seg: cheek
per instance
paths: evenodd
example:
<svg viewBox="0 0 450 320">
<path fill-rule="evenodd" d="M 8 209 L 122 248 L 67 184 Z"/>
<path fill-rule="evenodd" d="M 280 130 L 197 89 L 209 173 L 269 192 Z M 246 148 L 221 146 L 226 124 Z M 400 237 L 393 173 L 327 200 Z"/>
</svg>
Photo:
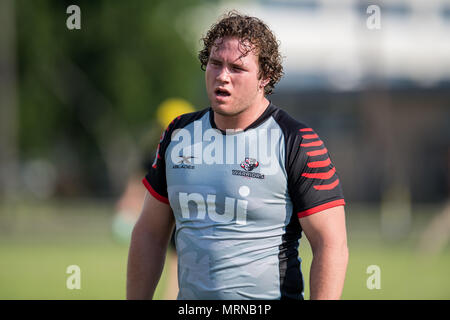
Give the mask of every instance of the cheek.
<svg viewBox="0 0 450 320">
<path fill-rule="evenodd" d="M 207 69 L 205 73 L 205 77 L 206 81 L 210 86 L 214 86 L 219 73 L 218 72 L 218 71 L 212 68 L 208 69 Z"/>
<path fill-rule="evenodd" d="M 210 78 L 212 73 L 213 73 L 214 70 L 211 68 L 209 64 L 206 67 L 205 72 L 205 76 L 206 78 Z"/>
<path fill-rule="evenodd" d="M 252 95 L 255 90 L 256 92 L 258 83 L 257 82 L 253 77 L 242 77 L 237 80 L 235 84 L 241 88 L 241 92 L 246 95 Z"/>
<path fill-rule="evenodd" d="M 207 88 L 212 87 L 213 85 L 213 81 L 215 78 L 212 72 L 212 71 L 207 69 L 205 72 L 205 80 Z"/>
</svg>

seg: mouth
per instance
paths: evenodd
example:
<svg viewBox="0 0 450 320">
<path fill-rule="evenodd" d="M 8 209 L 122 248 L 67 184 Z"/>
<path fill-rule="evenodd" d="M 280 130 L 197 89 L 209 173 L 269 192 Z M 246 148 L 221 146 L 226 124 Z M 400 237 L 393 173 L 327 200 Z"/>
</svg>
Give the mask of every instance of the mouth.
<svg viewBox="0 0 450 320">
<path fill-rule="evenodd" d="M 223 98 L 228 97 L 232 94 L 226 89 L 222 88 L 216 88 L 214 91 L 214 92 L 216 96 L 216 98 Z"/>
</svg>

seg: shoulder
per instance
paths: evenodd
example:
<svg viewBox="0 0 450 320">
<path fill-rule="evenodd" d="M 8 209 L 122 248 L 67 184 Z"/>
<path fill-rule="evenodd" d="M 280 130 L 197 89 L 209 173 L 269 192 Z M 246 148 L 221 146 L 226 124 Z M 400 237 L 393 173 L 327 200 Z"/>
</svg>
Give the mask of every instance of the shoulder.
<svg viewBox="0 0 450 320">
<path fill-rule="evenodd" d="M 201 110 L 188 113 L 180 115 L 173 119 L 167 127 L 162 133 L 160 139 L 160 143 L 170 139 L 170 137 L 175 130 L 181 129 L 187 126 L 191 123 L 202 118 L 210 109 L 211 108 L 206 108 Z"/>
<path fill-rule="evenodd" d="M 314 134 L 314 130 L 310 126 L 305 123 L 294 118 L 285 111 L 275 106 L 275 110 L 272 114 L 272 116 L 278 125 L 281 129 L 286 139 L 290 141 L 293 140 L 302 140 L 303 135 Z"/>
<path fill-rule="evenodd" d="M 204 115 L 210 111 L 210 108 L 204 108 L 204 109 L 197 111 L 189 113 L 183 114 L 174 119 L 173 120 L 166 129 L 167 131 L 184 128 L 185 127 L 191 123 L 202 118 Z"/>
<path fill-rule="evenodd" d="M 211 108 L 206 108 L 199 111 L 197 111 L 180 115 L 173 119 L 167 127 L 162 131 L 157 148 L 157 157 L 160 157 L 160 153 L 164 153 L 167 147 L 170 143 L 172 135 L 177 130 L 181 129 L 185 127 L 191 123 L 202 118 Z"/>
<path fill-rule="evenodd" d="M 299 169 L 303 170 L 312 157 L 320 163 L 308 165 L 321 165 L 320 161 L 323 161 L 323 165 L 327 164 L 328 152 L 323 142 L 315 130 L 305 123 L 301 121 L 296 120 L 285 111 L 278 108 L 273 114 L 274 119 L 282 130 L 284 136 L 286 157 L 288 167 L 294 166 L 296 170 Z"/>
</svg>

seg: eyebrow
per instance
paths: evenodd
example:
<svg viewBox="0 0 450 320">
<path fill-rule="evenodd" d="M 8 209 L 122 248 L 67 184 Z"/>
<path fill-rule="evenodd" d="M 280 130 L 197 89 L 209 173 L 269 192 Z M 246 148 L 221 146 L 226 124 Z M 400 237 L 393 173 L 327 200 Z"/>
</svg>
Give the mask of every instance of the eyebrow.
<svg viewBox="0 0 450 320">
<path fill-rule="evenodd" d="M 241 64 L 234 63 L 230 63 L 231 66 L 234 67 L 242 68 L 246 68 L 245 64 L 241 62 Z M 217 58 L 211 57 L 210 55 L 209 61 L 214 62 L 218 62 L 222 63 L 223 61 Z M 240 61 L 242 60 L 238 58 L 239 62 Z"/>
</svg>

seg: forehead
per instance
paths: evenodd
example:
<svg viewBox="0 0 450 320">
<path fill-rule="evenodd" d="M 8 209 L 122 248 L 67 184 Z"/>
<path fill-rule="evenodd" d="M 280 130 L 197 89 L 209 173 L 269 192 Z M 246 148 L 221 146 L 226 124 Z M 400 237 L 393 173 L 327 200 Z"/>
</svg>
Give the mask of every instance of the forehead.
<svg viewBox="0 0 450 320">
<path fill-rule="evenodd" d="M 258 57 L 254 45 L 252 45 L 247 41 L 242 41 L 236 37 L 224 37 L 216 40 L 211 48 L 211 52 L 210 57 L 219 58 L 225 58 L 228 60 L 240 60 L 245 61 L 252 60 L 257 61 Z"/>
</svg>

